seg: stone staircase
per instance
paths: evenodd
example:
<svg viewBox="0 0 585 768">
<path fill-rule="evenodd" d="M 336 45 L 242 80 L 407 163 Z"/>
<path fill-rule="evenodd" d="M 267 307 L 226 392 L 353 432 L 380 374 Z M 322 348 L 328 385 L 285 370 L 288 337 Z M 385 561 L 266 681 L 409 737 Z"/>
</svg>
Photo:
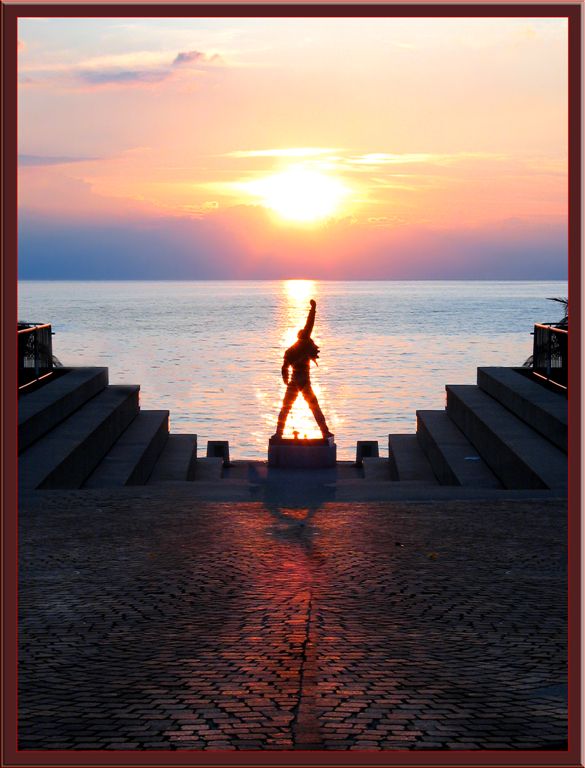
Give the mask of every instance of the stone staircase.
<svg viewBox="0 0 585 768">
<path fill-rule="evenodd" d="M 438 411 L 418 410 L 416 434 L 389 434 L 389 458 L 363 457 L 363 469 L 350 462 L 339 462 L 323 482 L 358 484 L 364 488 L 384 487 L 387 494 L 497 493 L 501 491 L 541 491 L 566 496 L 568 479 L 567 444 L 567 397 L 544 387 L 520 368 L 478 368 L 476 385 L 447 385 L 446 409 Z M 169 433 L 169 412 L 140 410 L 138 385 L 109 385 L 107 368 L 66 368 L 42 386 L 21 396 L 19 403 L 19 490 L 88 488 L 92 489 L 142 485 L 157 486 L 194 480 L 196 485 L 250 484 L 248 476 L 252 463 L 256 469 L 266 462 L 239 462 L 244 467 L 238 476 L 238 463 L 226 465 L 220 457 L 197 458 L 197 435 Z"/>
<path fill-rule="evenodd" d="M 107 368 L 65 368 L 42 386 L 21 396 L 19 403 L 18 428 L 19 460 L 19 490 L 44 489 L 103 488 L 187 480 L 192 479 L 196 459 L 197 435 L 169 435 L 169 411 L 141 411 L 139 404 L 139 385 L 109 385 Z"/>
<path fill-rule="evenodd" d="M 566 397 L 543 386 L 520 369 L 493 367 L 477 368 L 477 385 L 446 385 L 447 409 L 440 411 L 417 410 L 417 435 L 389 434 L 389 475 L 391 480 L 418 485 L 438 485 L 488 489 L 551 490 L 562 494 L 566 493 L 568 481 L 567 440 L 568 414 Z"/>
</svg>

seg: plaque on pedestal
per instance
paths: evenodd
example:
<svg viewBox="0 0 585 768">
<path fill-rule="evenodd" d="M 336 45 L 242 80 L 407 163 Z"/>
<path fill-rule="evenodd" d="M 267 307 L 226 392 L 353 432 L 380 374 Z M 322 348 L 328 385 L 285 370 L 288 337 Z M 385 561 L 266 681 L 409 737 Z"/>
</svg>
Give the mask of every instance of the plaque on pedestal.
<svg viewBox="0 0 585 768">
<path fill-rule="evenodd" d="M 268 467 L 287 469 L 317 469 L 330 468 L 336 466 L 336 446 L 333 436 L 327 438 L 305 439 L 291 439 L 275 437 L 270 438 L 268 450 Z"/>
</svg>

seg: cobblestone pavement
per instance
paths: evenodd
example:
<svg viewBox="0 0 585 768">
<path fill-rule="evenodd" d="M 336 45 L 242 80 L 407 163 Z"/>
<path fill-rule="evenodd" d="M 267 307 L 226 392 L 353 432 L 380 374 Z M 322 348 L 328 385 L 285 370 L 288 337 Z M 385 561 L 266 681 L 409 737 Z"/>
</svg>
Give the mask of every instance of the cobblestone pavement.
<svg viewBox="0 0 585 768">
<path fill-rule="evenodd" d="M 560 501 L 304 504 L 303 500 L 214 503 L 195 501 L 184 491 L 172 489 L 110 492 L 49 492 L 31 497 L 21 508 L 20 559 L 20 749 L 192 749 L 196 750 L 309 749 L 376 750 L 415 749 L 527 749 L 560 747 L 566 738 L 566 546 L 565 503 Z"/>
</svg>

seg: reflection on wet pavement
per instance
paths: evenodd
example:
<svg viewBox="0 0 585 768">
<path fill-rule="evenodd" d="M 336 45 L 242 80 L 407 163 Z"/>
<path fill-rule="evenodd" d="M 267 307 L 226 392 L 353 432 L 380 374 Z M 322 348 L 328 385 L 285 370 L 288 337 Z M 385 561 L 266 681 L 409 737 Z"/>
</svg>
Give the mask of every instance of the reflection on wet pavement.
<svg viewBox="0 0 585 768">
<path fill-rule="evenodd" d="M 267 472 L 257 474 L 258 502 L 202 503 L 180 488 L 118 492 L 53 492 L 25 500 L 21 511 L 20 666 L 20 736 L 22 749 L 279 749 L 530 749 L 559 746 L 566 738 L 566 701 L 555 693 L 566 686 L 566 512 L 562 501 L 521 502 L 343 503 L 334 500 L 335 485 L 277 481 Z"/>
</svg>

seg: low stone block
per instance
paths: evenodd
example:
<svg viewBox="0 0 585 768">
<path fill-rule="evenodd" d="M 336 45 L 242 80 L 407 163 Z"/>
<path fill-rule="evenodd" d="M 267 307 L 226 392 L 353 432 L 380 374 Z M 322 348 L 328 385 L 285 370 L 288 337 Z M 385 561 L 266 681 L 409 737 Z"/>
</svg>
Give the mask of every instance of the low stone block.
<svg viewBox="0 0 585 768">
<path fill-rule="evenodd" d="M 375 458 L 379 457 L 379 450 L 378 441 L 369 441 L 363 440 L 361 441 L 357 441 L 356 448 L 356 464 L 361 465 L 364 458 Z"/>
<path fill-rule="evenodd" d="M 222 458 L 225 465 L 229 464 L 230 459 L 229 452 L 229 441 L 213 440 L 209 440 L 207 444 L 207 458 Z"/>
</svg>

